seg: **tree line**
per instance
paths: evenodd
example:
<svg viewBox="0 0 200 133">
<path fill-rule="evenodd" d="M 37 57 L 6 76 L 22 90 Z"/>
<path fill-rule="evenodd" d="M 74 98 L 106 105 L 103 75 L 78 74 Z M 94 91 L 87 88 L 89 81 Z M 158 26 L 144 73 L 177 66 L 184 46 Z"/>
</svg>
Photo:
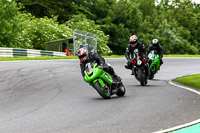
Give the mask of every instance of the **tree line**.
<svg viewBox="0 0 200 133">
<path fill-rule="evenodd" d="M 164 54 L 200 54 L 200 5 L 194 3 L 190 0 L 160 0 L 159 2 L 156 0 L 83 0 L 24 0 L 0 0 L 0 24 L 0 46 L 9 47 L 34 48 L 37 49 L 45 49 L 45 42 L 60 39 L 72 37 L 73 29 L 78 29 L 91 32 L 99 35 L 98 42 L 98 52 L 101 54 L 124 54 L 126 46 L 128 45 L 130 36 L 136 34 L 141 42 L 148 46 L 150 45 L 153 38 L 158 38 L 164 50 Z"/>
</svg>

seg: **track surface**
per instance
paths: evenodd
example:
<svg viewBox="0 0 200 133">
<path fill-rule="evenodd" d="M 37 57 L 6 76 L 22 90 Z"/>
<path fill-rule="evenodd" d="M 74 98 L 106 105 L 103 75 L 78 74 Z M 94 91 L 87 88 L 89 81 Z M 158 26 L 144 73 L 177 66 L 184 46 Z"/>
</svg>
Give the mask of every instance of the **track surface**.
<svg viewBox="0 0 200 133">
<path fill-rule="evenodd" d="M 130 75 L 131 71 L 124 68 L 125 58 L 119 59 L 106 59 L 106 62 L 111 64 L 118 75 L 122 78 L 127 90 L 127 92 L 125 96 L 121 98 L 114 96 L 109 100 L 103 100 L 94 89 L 84 82 L 80 73 L 79 60 L 24 61 L 0 62 L 0 133 L 147 133 L 157 131 L 190 122 L 200 118 L 200 96 L 194 93 L 168 84 L 168 80 L 180 76 L 200 73 L 200 58 L 164 58 L 164 64 L 156 75 L 154 80 L 148 81 L 147 86 L 141 87 L 136 79 Z"/>
</svg>

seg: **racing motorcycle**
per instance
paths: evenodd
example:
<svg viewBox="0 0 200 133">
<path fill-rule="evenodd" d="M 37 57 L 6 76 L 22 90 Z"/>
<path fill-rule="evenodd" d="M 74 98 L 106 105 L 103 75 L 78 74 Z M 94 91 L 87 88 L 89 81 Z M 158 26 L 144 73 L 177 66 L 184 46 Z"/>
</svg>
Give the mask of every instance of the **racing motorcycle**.
<svg viewBox="0 0 200 133">
<path fill-rule="evenodd" d="M 115 95 L 119 96 L 124 96 L 126 91 L 126 90 L 122 82 L 118 82 L 115 84 L 112 83 L 116 80 L 110 75 L 110 74 L 103 70 L 104 69 L 98 68 L 100 67 L 97 63 L 93 62 L 95 63 L 88 63 L 86 64 L 86 68 L 84 72 L 85 74 L 84 78 L 85 82 L 89 83 L 99 94 L 102 98 L 106 99 L 110 99 L 111 95 L 117 94 Z"/>
<path fill-rule="evenodd" d="M 137 49 L 135 49 L 134 54 L 134 56 L 132 60 L 132 64 L 133 68 L 132 66 L 132 71 L 134 74 L 136 79 L 140 82 L 141 86 L 143 86 L 147 84 L 147 78 L 148 72 L 145 68 L 147 64 L 146 65 L 146 60 L 145 58 L 141 58 L 141 56 L 139 56 L 139 53 Z"/>
<path fill-rule="evenodd" d="M 155 52 L 157 51 L 153 50 L 149 52 L 151 53 L 148 54 L 148 58 L 149 62 L 148 60 L 150 67 L 150 74 L 149 79 L 153 79 L 155 74 L 158 72 L 160 66 L 160 62 L 159 55 Z"/>
</svg>

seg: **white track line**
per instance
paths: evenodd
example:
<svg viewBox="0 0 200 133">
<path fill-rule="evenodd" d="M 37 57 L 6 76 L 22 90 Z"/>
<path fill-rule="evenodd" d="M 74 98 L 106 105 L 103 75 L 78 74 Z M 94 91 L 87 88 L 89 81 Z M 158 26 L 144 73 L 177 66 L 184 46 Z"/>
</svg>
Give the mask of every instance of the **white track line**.
<svg viewBox="0 0 200 133">
<path fill-rule="evenodd" d="M 159 131 L 155 132 L 152 133 L 164 133 L 173 131 L 179 129 L 190 126 L 195 124 L 200 123 L 200 119 L 193 121 L 192 122 L 177 126 L 172 128 Z M 195 90 L 188 87 L 187 87 L 180 85 L 176 84 L 170 80 L 169 83 L 170 84 L 175 86 L 178 87 L 188 90 L 197 94 L 200 95 L 200 91 Z"/>
<path fill-rule="evenodd" d="M 176 84 L 170 80 L 169 83 L 170 84 L 184 89 L 188 90 L 197 94 L 200 95 L 200 91 L 198 91 L 188 87 Z"/>
<path fill-rule="evenodd" d="M 168 129 L 162 130 L 163 131 L 152 132 L 155 133 L 165 133 L 170 132 L 183 128 L 190 126 L 195 124 L 200 123 L 200 119 L 198 119 L 198 120 L 190 122 L 191 123 L 188 123 L 178 126 Z"/>
</svg>

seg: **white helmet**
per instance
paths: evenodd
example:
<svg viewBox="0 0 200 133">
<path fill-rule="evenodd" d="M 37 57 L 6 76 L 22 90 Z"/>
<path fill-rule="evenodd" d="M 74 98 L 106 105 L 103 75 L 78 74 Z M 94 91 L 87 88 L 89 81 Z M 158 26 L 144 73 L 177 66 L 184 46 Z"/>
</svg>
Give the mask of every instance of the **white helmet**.
<svg viewBox="0 0 200 133">
<path fill-rule="evenodd" d="M 159 40 L 157 39 L 153 39 L 152 42 L 153 45 L 158 45 L 159 44 Z"/>
</svg>

